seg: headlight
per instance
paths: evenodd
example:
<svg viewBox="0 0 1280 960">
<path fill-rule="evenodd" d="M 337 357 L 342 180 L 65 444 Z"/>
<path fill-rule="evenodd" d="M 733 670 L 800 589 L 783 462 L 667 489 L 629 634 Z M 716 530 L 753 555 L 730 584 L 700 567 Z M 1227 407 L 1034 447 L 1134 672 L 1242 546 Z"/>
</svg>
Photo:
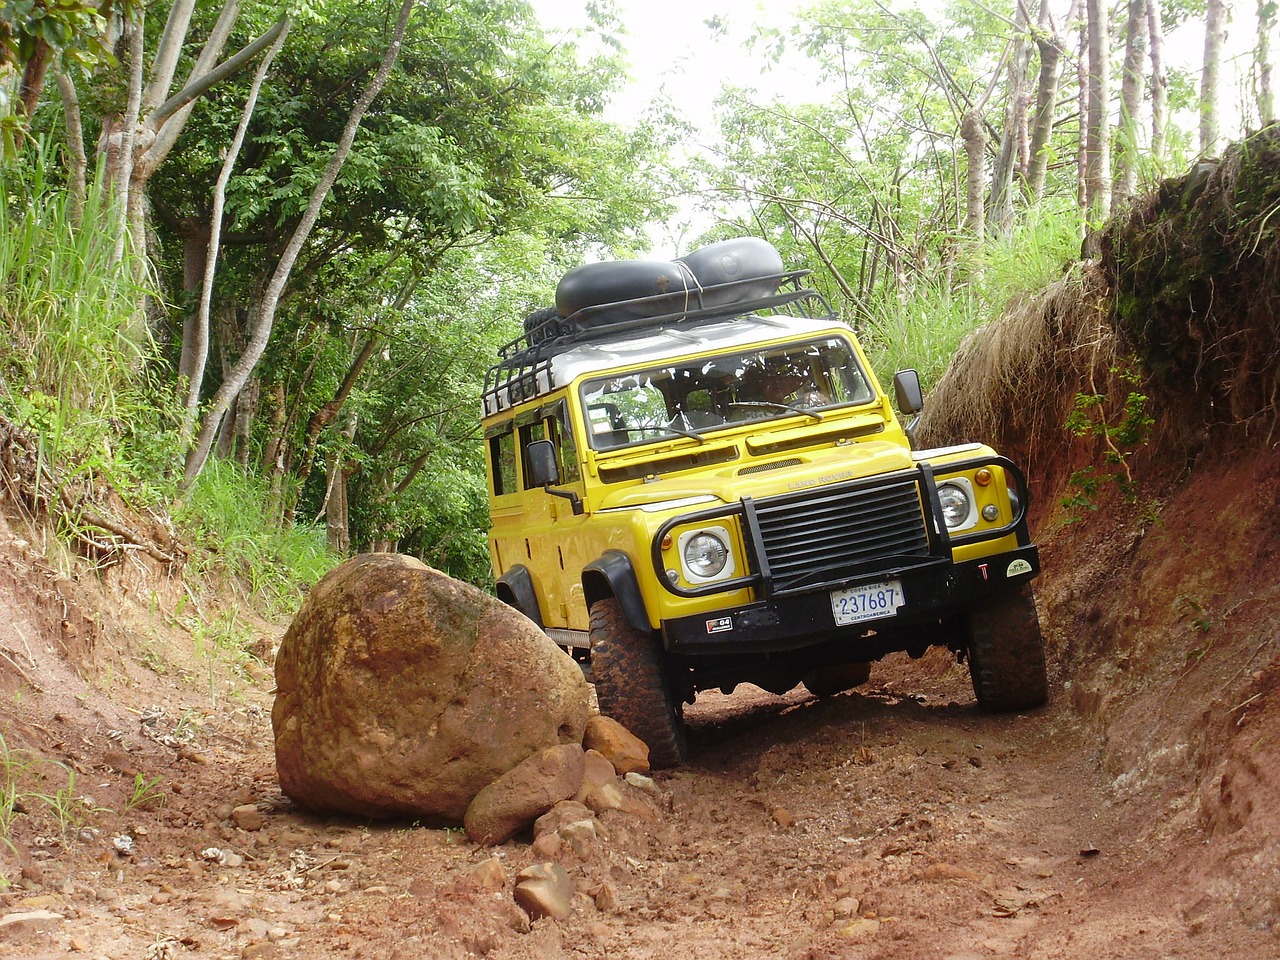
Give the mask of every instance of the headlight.
<svg viewBox="0 0 1280 960">
<path fill-rule="evenodd" d="M 729 558 L 729 550 L 727 544 L 717 536 L 703 530 L 688 538 L 683 545 L 683 559 L 688 570 L 697 579 L 709 579 L 715 577 L 724 570 Z"/>
<path fill-rule="evenodd" d="M 966 490 L 954 483 L 945 483 L 938 486 L 938 493 L 944 521 L 949 530 L 964 525 L 970 516 L 971 508 L 971 502 L 970 497 Z"/>
</svg>

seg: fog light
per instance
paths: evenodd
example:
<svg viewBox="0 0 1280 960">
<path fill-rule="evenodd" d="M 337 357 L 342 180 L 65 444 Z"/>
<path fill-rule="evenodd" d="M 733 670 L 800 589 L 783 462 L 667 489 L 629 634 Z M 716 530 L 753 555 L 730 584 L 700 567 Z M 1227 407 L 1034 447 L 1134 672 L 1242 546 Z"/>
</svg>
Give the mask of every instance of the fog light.
<svg viewBox="0 0 1280 960">
<path fill-rule="evenodd" d="M 993 522 L 997 520 L 999 515 L 999 511 L 997 506 L 993 504 L 988 504 L 982 508 L 982 515 L 984 519 L 989 522 Z"/>
</svg>

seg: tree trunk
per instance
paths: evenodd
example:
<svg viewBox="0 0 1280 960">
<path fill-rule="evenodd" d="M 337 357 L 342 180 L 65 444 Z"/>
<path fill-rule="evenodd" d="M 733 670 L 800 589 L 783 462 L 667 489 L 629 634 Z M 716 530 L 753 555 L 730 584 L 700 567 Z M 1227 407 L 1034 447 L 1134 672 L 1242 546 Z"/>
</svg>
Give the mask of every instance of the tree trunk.
<svg viewBox="0 0 1280 960">
<path fill-rule="evenodd" d="M 185 492 L 198 476 L 207 461 L 216 431 L 216 425 L 234 396 L 247 381 L 264 354 L 269 341 L 279 301 L 301 250 L 318 220 L 321 208 L 350 152 L 359 125 L 370 105 L 386 83 L 401 46 L 415 0 L 402 0 L 401 10 L 389 46 L 376 74 L 351 111 L 332 158 L 314 188 L 307 207 L 284 252 L 269 283 L 259 310 L 255 311 L 249 344 L 229 378 L 215 395 L 204 417 L 194 445 L 190 448 L 180 490 Z"/>
<path fill-rule="evenodd" d="M 329 459 L 326 496 L 322 511 L 326 521 L 327 542 L 329 549 L 342 555 L 348 554 L 351 548 L 349 514 L 348 484 L 351 468 L 347 460 L 347 449 L 341 448 L 332 452 Z M 352 417 L 350 422 L 343 428 L 342 432 L 348 446 L 352 443 L 358 426 L 358 417 Z"/>
<path fill-rule="evenodd" d="M 202 284 L 210 235 L 210 225 L 192 217 L 181 220 L 177 230 L 183 241 L 183 292 L 195 300 Z M 182 338 L 177 374 L 180 383 L 190 383 L 195 367 L 194 346 L 196 342 L 195 328 L 198 321 L 198 315 L 188 313 L 183 318 Z"/>
<path fill-rule="evenodd" d="M 1149 55 L 1151 68 L 1150 79 L 1150 93 L 1152 117 L 1152 130 L 1150 153 L 1158 168 L 1162 168 L 1166 141 L 1168 83 L 1164 60 L 1164 39 L 1161 0 L 1147 0 Z"/>
<path fill-rule="evenodd" d="M 128 231 L 129 192 L 133 177 L 133 160 L 136 134 L 142 94 L 144 39 L 143 7 L 138 6 L 136 20 L 125 30 L 130 56 L 128 99 L 124 118 L 116 118 L 115 124 L 108 123 L 103 132 L 107 145 L 107 161 L 108 179 L 113 187 L 115 209 L 113 265 L 123 262 Z"/>
<path fill-rule="evenodd" d="M 1137 171 L 1139 155 L 1139 117 L 1142 103 L 1143 65 L 1146 52 L 1147 30 L 1146 0 L 1129 0 L 1125 31 L 1125 51 L 1122 76 L 1120 118 L 1116 155 L 1116 173 L 1114 194 L 1117 199 L 1126 199 L 1134 194 L 1137 184 Z"/>
<path fill-rule="evenodd" d="M 1273 86 L 1273 68 L 1270 51 L 1270 37 L 1276 26 L 1277 6 L 1275 0 L 1258 0 L 1257 9 L 1258 39 L 1255 49 L 1255 63 L 1257 75 L 1257 98 L 1260 123 L 1264 127 L 1276 121 L 1275 98 Z"/>
<path fill-rule="evenodd" d="M 1034 117 L 1029 148 L 1028 168 L 1024 182 L 1024 190 L 1027 197 L 1039 200 L 1043 196 L 1060 81 L 1060 70 L 1063 44 L 1050 15 L 1049 0 L 1042 0 L 1040 9 L 1036 39 L 1040 60 Z M 1073 0 L 1070 16 L 1074 16 L 1075 4 Z"/>
<path fill-rule="evenodd" d="M 65 71 L 59 71 L 54 75 L 62 103 L 66 133 L 68 172 L 68 187 L 72 208 L 73 220 L 77 225 L 81 225 L 87 194 L 87 156 L 84 143 L 83 127 L 78 95 L 74 83 Z"/>
<path fill-rule="evenodd" d="M 1025 95 L 1029 56 L 1027 6 L 1018 3 L 1014 34 L 1010 41 L 1011 49 L 1007 69 L 1008 84 L 1004 127 L 997 159 L 993 169 L 990 200 L 988 204 L 988 229 L 995 234 L 1007 234 L 1013 217 L 1013 178 L 1019 155 L 1019 144 L 1026 126 L 1027 99 Z"/>
<path fill-rule="evenodd" d="M 1088 207 L 1087 164 L 1088 118 L 1089 114 L 1089 62 L 1088 25 L 1083 18 L 1079 25 L 1077 52 L 1077 105 L 1079 132 L 1076 155 L 1076 178 L 1077 200 L 1083 224 Z"/>
<path fill-rule="evenodd" d="M 213 293 L 213 285 L 219 253 L 226 189 L 245 138 L 248 124 L 254 112 L 261 88 L 271 64 L 288 36 L 290 24 L 286 21 L 278 36 L 258 65 L 238 126 L 214 187 L 208 237 L 203 264 L 198 307 L 193 322 L 184 323 L 182 351 L 183 369 L 179 372 L 185 375 L 186 393 L 181 435 L 189 443 L 196 423 L 209 347 L 209 322 Z"/>
<path fill-rule="evenodd" d="M 961 127 L 961 135 L 964 141 L 967 166 L 964 232 L 973 239 L 981 239 L 985 232 L 985 173 L 986 139 L 981 118 L 972 110 L 964 116 Z"/>
<path fill-rule="evenodd" d="M 304 439 L 304 452 L 297 471 L 297 481 L 299 485 L 305 482 L 313 467 L 317 445 L 324 428 L 336 420 L 343 406 L 358 382 L 369 360 L 381 342 L 377 331 L 371 333 L 360 351 L 352 362 L 339 388 L 332 399 L 324 404 L 309 417 Z"/>
<path fill-rule="evenodd" d="M 1109 98 L 1110 81 L 1108 8 L 1104 0 L 1087 0 L 1087 21 L 1089 60 L 1087 100 L 1088 112 L 1086 124 L 1086 207 L 1089 224 L 1093 228 L 1100 226 L 1110 213 L 1111 193 Z M 1086 236 L 1087 254 L 1093 256 L 1098 252 L 1092 247 L 1096 241 L 1088 239 L 1097 235 L 1095 230 L 1090 230 Z"/>
<path fill-rule="evenodd" d="M 37 40 L 31 55 L 25 63 L 19 86 L 19 104 L 22 115 L 29 120 L 34 114 L 44 87 L 48 69 L 53 58 L 53 52 L 45 40 Z"/>
<path fill-rule="evenodd" d="M 332 457 L 329 469 L 329 491 L 325 508 L 327 548 L 340 555 L 346 556 L 351 549 L 349 518 L 349 507 L 347 491 L 347 477 L 344 458 L 336 452 Z"/>
<path fill-rule="evenodd" d="M 1218 153 L 1220 133 L 1219 118 L 1220 80 L 1223 49 L 1229 14 L 1225 0 L 1207 0 L 1203 69 L 1201 75 L 1199 145 L 1200 155 L 1207 157 Z"/>
</svg>

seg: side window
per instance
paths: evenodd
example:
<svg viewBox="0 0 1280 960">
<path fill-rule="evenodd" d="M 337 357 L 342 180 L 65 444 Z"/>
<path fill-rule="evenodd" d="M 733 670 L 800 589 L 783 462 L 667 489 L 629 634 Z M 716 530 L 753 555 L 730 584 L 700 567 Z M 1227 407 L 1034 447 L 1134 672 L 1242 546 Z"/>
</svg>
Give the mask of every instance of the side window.
<svg viewBox="0 0 1280 960">
<path fill-rule="evenodd" d="M 548 439 L 547 426 L 548 420 L 539 420 L 520 426 L 519 434 L 523 474 L 525 481 L 525 488 L 527 489 L 527 479 L 531 473 L 527 455 L 528 446 L 533 440 Z"/>
<path fill-rule="evenodd" d="M 489 437 L 489 455 L 492 467 L 493 494 L 497 496 L 514 493 L 518 491 L 516 471 L 515 438 L 510 426 L 503 432 Z"/>
<path fill-rule="evenodd" d="M 581 480 L 581 470 L 573 432 L 568 421 L 566 407 L 562 404 L 551 422 L 554 426 L 555 438 L 559 454 L 559 463 L 562 483 L 573 483 Z"/>
</svg>

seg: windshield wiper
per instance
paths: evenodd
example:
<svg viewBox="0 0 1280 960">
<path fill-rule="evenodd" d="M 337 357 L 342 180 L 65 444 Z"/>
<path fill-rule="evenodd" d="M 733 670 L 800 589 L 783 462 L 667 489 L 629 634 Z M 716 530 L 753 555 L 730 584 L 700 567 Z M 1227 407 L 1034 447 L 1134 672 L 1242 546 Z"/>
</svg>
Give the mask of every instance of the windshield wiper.
<svg viewBox="0 0 1280 960">
<path fill-rule="evenodd" d="M 683 415 L 678 413 L 662 425 L 662 428 L 672 433 L 698 440 L 700 444 L 706 442 L 706 439 L 700 434 L 692 430 L 674 425 L 678 419 L 682 419 Z"/>
</svg>

